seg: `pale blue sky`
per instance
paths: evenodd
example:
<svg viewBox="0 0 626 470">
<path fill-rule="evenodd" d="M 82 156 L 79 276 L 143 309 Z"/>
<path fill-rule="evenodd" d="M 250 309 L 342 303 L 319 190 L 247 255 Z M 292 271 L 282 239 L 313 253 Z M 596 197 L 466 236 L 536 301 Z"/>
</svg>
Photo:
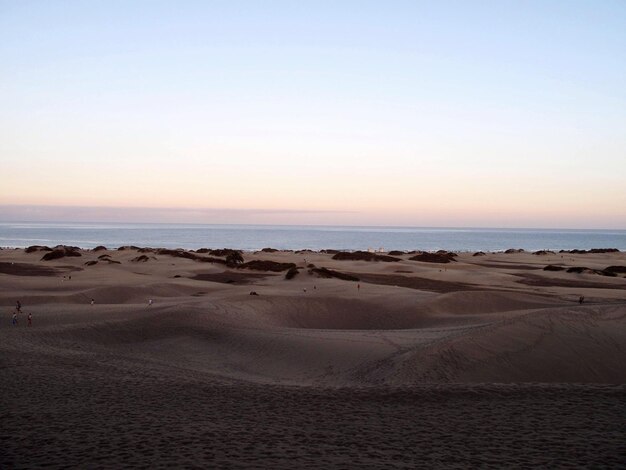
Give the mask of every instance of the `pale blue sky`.
<svg viewBox="0 0 626 470">
<path fill-rule="evenodd" d="M 0 204 L 163 207 L 234 209 L 232 218 L 221 223 L 251 222 L 236 215 L 251 210 L 275 210 L 278 216 L 252 222 L 422 225 L 626 227 L 626 1 L 512 2 L 58 2 L 0 1 L 0 161 L 4 170 Z"/>
</svg>

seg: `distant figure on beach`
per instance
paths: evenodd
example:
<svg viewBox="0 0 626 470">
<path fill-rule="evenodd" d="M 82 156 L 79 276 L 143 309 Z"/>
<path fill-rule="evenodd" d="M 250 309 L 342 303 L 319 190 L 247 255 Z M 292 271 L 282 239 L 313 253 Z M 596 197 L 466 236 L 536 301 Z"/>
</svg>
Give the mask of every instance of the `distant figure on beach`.
<svg viewBox="0 0 626 470">
<path fill-rule="evenodd" d="M 361 287 L 359 282 L 357 285 L 357 290 L 360 291 L 360 287 Z"/>
<path fill-rule="evenodd" d="M 307 291 L 307 289 L 305 288 L 303 288 L 303 292 L 306 293 Z"/>
<path fill-rule="evenodd" d="M 149 299 L 148 304 L 150 307 L 153 303 L 153 299 Z"/>
<path fill-rule="evenodd" d="M 16 303 L 16 309 L 19 314 L 21 311 L 21 302 L 18 300 Z"/>
<path fill-rule="evenodd" d="M 582 305 L 584 301 L 584 296 L 580 296 L 579 299 L 579 304 L 581 304 Z"/>
<path fill-rule="evenodd" d="M 32 313 L 29 313 L 27 318 L 28 320 L 28 327 L 32 327 Z"/>
<path fill-rule="evenodd" d="M 92 298 L 90 302 L 91 305 L 93 306 L 95 303 L 95 299 Z"/>
<path fill-rule="evenodd" d="M 12 324 L 13 326 L 17 326 L 18 321 L 17 320 L 17 314 L 18 313 L 14 312 L 12 318 Z"/>
</svg>

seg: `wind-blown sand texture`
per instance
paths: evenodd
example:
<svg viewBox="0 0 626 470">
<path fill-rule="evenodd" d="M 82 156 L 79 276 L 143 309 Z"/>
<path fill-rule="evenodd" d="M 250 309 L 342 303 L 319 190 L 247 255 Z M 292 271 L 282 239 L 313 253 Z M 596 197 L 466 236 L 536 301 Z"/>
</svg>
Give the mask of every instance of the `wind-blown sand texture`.
<svg viewBox="0 0 626 470">
<path fill-rule="evenodd" d="M 173 466 L 269 468 L 434 467 L 623 466 L 626 442 L 626 274 L 599 275 L 608 266 L 626 266 L 626 253 L 464 254 L 445 264 L 410 260 L 411 254 L 396 254 L 397 262 L 333 259 L 333 253 L 244 252 L 244 261 L 262 260 L 296 265 L 299 274 L 287 281 L 284 272 L 232 268 L 201 253 L 174 255 L 145 249 L 146 261 L 136 249 L 80 251 L 80 255 L 41 261 L 47 251 L 0 250 L 0 413 L 0 468 Z M 546 265 L 591 268 L 584 272 L 544 271 Z M 17 327 L 10 325 L 16 300 L 23 304 Z M 324 276 L 327 272 L 353 275 L 359 282 Z M 33 314 L 33 327 L 27 327 L 27 313 Z M 255 268 L 278 265 L 253 263 Z"/>
</svg>

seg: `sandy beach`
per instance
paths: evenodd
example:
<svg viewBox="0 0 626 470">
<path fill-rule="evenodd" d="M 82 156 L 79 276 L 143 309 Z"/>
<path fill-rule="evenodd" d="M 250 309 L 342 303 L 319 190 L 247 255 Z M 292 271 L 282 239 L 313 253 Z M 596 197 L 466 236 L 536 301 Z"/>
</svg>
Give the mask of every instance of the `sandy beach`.
<svg viewBox="0 0 626 470">
<path fill-rule="evenodd" d="M 227 261 L 228 252 L 135 249 L 57 250 L 59 258 L 42 260 L 51 250 L 0 249 L 1 468 L 64 467 L 91 468 L 149 467 L 306 468 L 388 467 L 401 468 L 434 467 L 621 466 L 626 449 L 626 252 L 570 253 L 513 253 L 460 254 L 386 253 L 343 256 L 335 253 L 267 251 L 243 254 L 243 260 Z M 11 319 L 18 299 L 22 307 L 14 326 Z"/>
</svg>

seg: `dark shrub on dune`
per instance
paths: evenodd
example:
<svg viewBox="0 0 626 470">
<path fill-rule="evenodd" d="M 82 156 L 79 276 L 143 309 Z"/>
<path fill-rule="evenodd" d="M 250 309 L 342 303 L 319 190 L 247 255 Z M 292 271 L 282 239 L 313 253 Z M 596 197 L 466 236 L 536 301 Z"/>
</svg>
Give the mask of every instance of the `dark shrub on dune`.
<svg viewBox="0 0 626 470">
<path fill-rule="evenodd" d="M 205 262 L 221 264 L 227 264 L 227 261 L 219 258 L 209 257 L 205 257 L 180 249 L 172 250 L 174 249 L 166 249 L 162 248 L 156 250 L 156 254 L 170 256 L 174 257 L 187 259 L 199 262 Z"/>
<path fill-rule="evenodd" d="M 589 268 L 585 267 L 571 267 L 567 269 L 566 272 L 571 273 L 583 273 L 587 272 L 588 273 L 593 271 Z"/>
<path fill-rule="evenodd" d="M 567 273 L 574 273 L 595 274 L 610 277 L 617 277 L 617 273 L 609 270 L 608 269 L 602 270 L 593 269 L 585 267 L 574 267 L 567 269 Z"/>
<path fill-rule="evenodd" d="M 553 251 L 547 250 L 540 250 L 533 253 L 535 255 L 541 255 L 556 254 Z"/>
<path fill-rule="evenodd" d="M 214 256 L 223 257 L 227 257 L 232 254 L 236 254 L 243 255 L 242 251 L 238 250 L 224 248 L 222 249 L 211 249 L 203 248 L 195 251 L 196 253 L 205 254 L 209 254 Z"/>
<path fill-rule="evenodd" d="M 227 265 L 232 266 L 240 265 L 240 264 L 244 263 L 244 259 L 241 252 L 239 251 L 234 250 L 230 250 L 228 254 L 226 256 L 226 261 Z"/>
<path fill-rule="evenodd" d="M 31 253 L 35 252 L 44 251 L 49 252 L 53 249 L 47 246 L 34 245 L 28 247 L 24 250 L 26 254 L 27 253 Z"/>
<path fill-rule="evenodd" d="M 263 260 L 253 260 L 242 264 L 238 266 L 238 268 L 245 269 L 249 269 L 262 271 L 279 272 L 291 269 L 297 266 L 293 263 L 283 263 L 271 261 Z"/>
<path fill-rule="evenodd" d="M 140 247 L 132 245 L 128 246 L 121 246 L 117 249 L 118 251 L 133 250 L 140 250 Z"/>
<path fill-rule="evenodd" d="M 108 249 L 105 246 L 101 245 L 99 245 L 92 249 L 92 251 L 96 252 L 101 251 L 105 251 Z"/>
<path fill-rule="evenodd" d="M 108 254 L 102 254 L 104 255 L 100 255 L 99 254 L 98 259 L 106 259 L 112 257 Z"/>
<path fill-rule="evenodd" d="M 484 252 L 481 251 L 477 252 L 476 252 L 472 255 L 476 257 L 477 256 L 485 256 L 486 254 Z"/>
<path fill-rule="evenodd" d="M 57 246 L 51 251 L 46 253 L 41 259 L 43 261 L 48 261 L 62 258 L 67 257 L 78 257 L 82 256 L 77 247 L 73 247 L 61 246 Z"/>
<path fill-rule="evenodd" d="M 611 253 L 620 252 L 620 250 L 615 248 L 593 248 L 595 249 L 585 250 L 576 249 L 570 250 L 560 250 L 559 253 L 583 254 L 596 254 Z"/>
<path fill-rule="evenodd" d="M 596 270 L 596 273 L 604 276 L 611 277 L 616 277 L 618 276 L 617 273 L 610 271 L 606 270 Z"/>
<path fill-rule="evenodd" d="M 447 255 L 450 257 L 458 257 L 458 254 L 457 254 L 453 252 L 449 252 L 445 250 L 439 250 L 435 253 L 441 255 Z"/>
<path fill-rule="evenodd" d="M 395 257 L 384 255 L 379 255 L 374 253 L 361 251 L 357 251 L 355 252 L 340 252 L 336 254 L 331 258 L 335 260 L 358 261 L 371 261 L 394 262 L 401 261 L 401 259 Z"/>
<path fill-rule="evenodd" d="M 409 260 L 431 263 L 448 263 L 452 261 L 457 261 L 453 258 L 457 255 L 453 253 L 423 253 L 409 258 Z"/>
<path fill-rule="evenodd" d="M 131 262 L 135 262 L 136 263 L 141 262 L 145 262 L 149 261 L 150 258 L 148 256 L 144 255 L 141 255 L 132 259 L 131 258 Z"/>
<path fill-rule="evenodd" d="M 336 254 L 340 252 L 340 250 L 332 249 L 323 249 L 319 252 L 321 253 L 328 254 Z"/>
<path fill-rule="evenodd" d="M 280 250 L 276 249 L 267 247 L 260 250 L 261 252 L 270 253 L 278 252 Z"/>
<path fill-rule="evenodd" d="M 289 269 L 285 275 L 285 279 L 288 280 L 292 279 L 297 275 L 300 273 L 296 267 L 293 267 Z"/>
<path fill-rule="evenodd" d="M 179 249 L 176 250 L 170 249 L 161 248 L 156 250 L 156 253 L 160 255 L 167 255 L 182 258 L 194 260 L 201 258 L 195 254 Z"/>
<path fill-rule="evenodd" d="M 238 250 L 226 249 L 216 249 L 216 250 L 204 248 L 198 250 L 194 253 L 180 249 L 162 249 L 164 248 L 156 250 L 156 254 L 165 255 L 181 258 L 188 259 L 199 262 L 205 262 L 229 265 L 230 266 L 234 266 L 243 262 L 242 252 Z M 199 252 L 203 254 L 208 253 L 218 256 L 226 256 L 226 259 L 214 258 L 216 257 L 199 256 Z"/>
<path fill-rule="evenodd" d="M 566 269 L 565 267 L 553 265 L 548 265 L 543 268 L 544 271 L 562 271 Z"/>
<path fill-rule="evenodd" d="M 224 265 L 228 265 L 228 262 L 225 260 L 220 258 L 210 257 L 203 257 L 197 256 L 194 258 L 188 258 L 195 261 L 200 262 L 212 263 Z"/>
<path fill-rule="evenodd" d="M 604 269 L 606 270 L 603 270 L 607 272 L 620 273 L 626 273 L 626 266 L 610 266 Z"/>
<path fill-rule="evenodd" d="M 99 262 L 95 260 L 92 260 L 85 263 L 86 266 L 92 266 L 97 264 Z"/>
<path fill-rule="evenodd" d="M 352 281 L 359 281 L 359 278 L 348 274 L 343 273 L 333 270 L 322 267 L 320 268 L 312 268 L 309 272 L 313 274 L 317 274 L 319 277 L 326 278 L 336 278 L 341 280 Z"/>
<path fill-rule="evenodd" d="M 154 253 L 156 250 L 153 248 L 146 247 L 143 247 L 136 250 L 140 253 Z"/>
<path fill-rule="evenodd" d="M 54 249 L 67 250 L 76 251 L 80 251 L 80 247 L 75 246 L 63 245 L 58 245 L 52 248 Z"/>
<path fill-rule="evenodd" d="M 398 250 L 393 250 L 389 252 L 388 251 L 388 255 L 393 256 L 401 256 L 406 254 L 406 252 Z"/>
<path fill-rule="evenodd" d="M 297 254 L 302 254 L 315 253 L 315 251 L 308 249 L 304 249 L 294 252 Z"/>
<path fill-rule="evenodd" d="M 514 249 L 510 248 L 512 249 L 508 249 L 503 253 L 508 254 L 522 253 L 526 250 L 520 249 Z"/>
</svg>

